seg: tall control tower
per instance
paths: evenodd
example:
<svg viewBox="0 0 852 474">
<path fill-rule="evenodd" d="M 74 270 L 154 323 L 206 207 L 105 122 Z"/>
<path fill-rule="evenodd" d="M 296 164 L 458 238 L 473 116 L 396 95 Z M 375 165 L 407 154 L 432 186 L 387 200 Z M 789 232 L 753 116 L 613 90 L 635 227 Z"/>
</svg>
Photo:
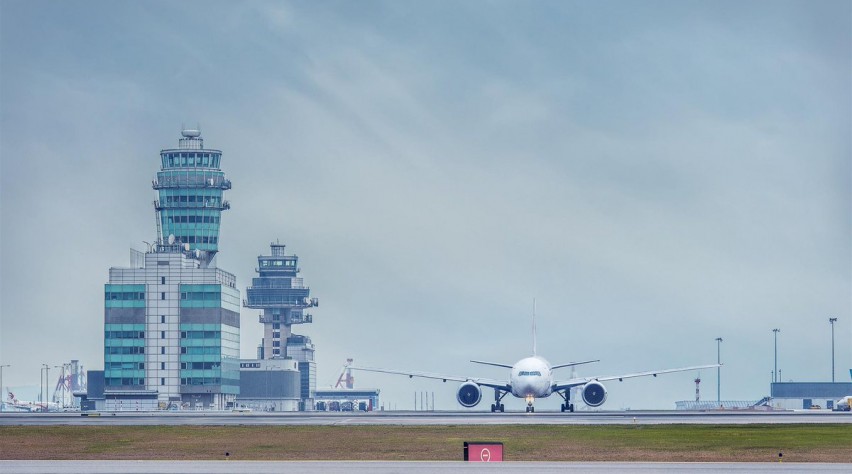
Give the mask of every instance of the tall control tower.
<svg viewBox="0 0 852 474">
<path fill-rule="evenodd" d="M 161 168 L 152 184 L 159 197 L 155 203 L 157 230 L 156 242 L 143 253 L 132 250 L 130 267 L 110 267 L 108 283 L 104 287 L 104 392 L 98 409 L 120 410 L 125 409 L 149 410 L 178 408 L 213 409 L 224 410 L 233 404 L 240 391 L 240 295 L 234 275 L 216 266 L 221 211 L 229 208 L 228 202 L 222 200 L 223 191 L 232 187 L 220 168 L 221 151 L 204 149 L 199 130 L 183 129 L 177 149 L 160 150 Z"/>
<path fill-rule="evenodd" d="M 225 178 L 224 173 L 220 168 L 221 151 L 204 148 L 200 131 L 184 129 L 177 149 L 161 149 L 161 168 L 153 182 L 153 187 L 158 193 L 158 200 L 154 202 L 157 213 L 157 230 L 159 242 L 186 246 L 197 255 L 204 266 L 210 265 L 219 249 L 219 233 L 221 212 L 230 208 L 230 202 L 223 200 L 223 191 L 231 189 L 231 182 Z"/>
<path fill-rule="evenodd" d="M 252 279 L 252 286 L 247 288 L 247 299 L 243 301 L 244 307 L 263 310 L 258 321 L 264 325 L 264 336 L 258 357 L 262 359 L 287 358 L 297 360 L 301 382 L 301 398 L 304 409 L 312 409 L 316 383 L 314 347 L 309 337 L 292 333 L 292 324 L 312 323 L 312 315 L 304 311 L 309 308 L 318 306 L 318 298 L 310 298 L 310 288 L 304 285 L 303 279 L 299 276 L 298 257 L 294 255 L 285 255 L 285 245 L 278 243 L 271 243 L 271 255 L 258 257 L 258 277 Z"/>
</svg>

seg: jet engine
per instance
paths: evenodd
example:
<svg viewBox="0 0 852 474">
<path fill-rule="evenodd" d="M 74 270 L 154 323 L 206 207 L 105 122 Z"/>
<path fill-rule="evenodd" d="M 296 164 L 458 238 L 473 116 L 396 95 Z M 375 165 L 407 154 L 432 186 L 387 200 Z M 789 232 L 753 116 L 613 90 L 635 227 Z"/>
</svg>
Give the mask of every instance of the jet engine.
<svg viewBox="0 0 852 474">
<path fill-rule="evenodd" d="M 467 382 L 460 385 L 457 395 L 457 400 L 463 407 L 470 408 L 476 406 L 480 401 L 482 397 L 482 392 L 479 386 L 472 382 Z"/>
<path fill-rule="evenodd" d="M 582 392 L 582 399 L 588 406 L 597 407 L 601 405 L 606 401 L 607 393 L 605 387 L 599 382 L 593 381 L 584 385 Z"/>
</svg>

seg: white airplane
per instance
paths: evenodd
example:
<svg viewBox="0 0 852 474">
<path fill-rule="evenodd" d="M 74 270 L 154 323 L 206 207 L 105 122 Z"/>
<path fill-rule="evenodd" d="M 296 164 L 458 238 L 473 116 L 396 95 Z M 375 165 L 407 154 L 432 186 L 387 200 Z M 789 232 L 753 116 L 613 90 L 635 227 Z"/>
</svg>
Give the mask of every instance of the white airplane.
<svg viewBox="0 0 852 474">
<path fill-rule="evenodd" d="M 5 408 L 10 408 L 14 411 L 24 411 L 35 412 L 57 410 L 60 404 L 52 402 L 39 402 L 20 400 L 7 388 L 7 392 L 8 396 L 7 401 L 3 403 Z"/>
<path fill-rule="evenodd" d="M 492 388 L 495 392 L 495 402 L 491 406 L 491 412 L 503 412 L 505 408 L 501 401 L 508 394 L 525 399 L 527 403 L 526 412 L 534 412 L 534 400 L 538 398 L 546 398 L 555 393 L 562 397 L 564 402 L 561 406 L 561 411 L 574 412 L 574 404 L 570 402 L 571 389 L 581 387 L 581 396 L 584 403 L 591 407 L 599 407 L 606 401 L 607 393 L 605 386 L 600 382 L 647 376 L 655 377 L 660 374 L 689 371 L 718 367 L 722 364 L 715 364 L 649 371 L 610 376 L 577 377 L 562 381 L 554 379 L 553 369 L 569 367 L 600 361 L 591 360 L 554 365 L 536 354 L 535 331 L 535 316 L 533 316 L 533 355 L 520 360 L 513 365 L 473 360 L 470 362 L 506 368 L 511 370 L 508 381 L 490 379 L 384 369 L 380 368 L 351 366 L 351 369 L 433 379 L 462 382 L 457 393 L 457 400 L 463 407 L 472 408 L 480 402 L 482 397 L 482 387 Z"/>
</svg>

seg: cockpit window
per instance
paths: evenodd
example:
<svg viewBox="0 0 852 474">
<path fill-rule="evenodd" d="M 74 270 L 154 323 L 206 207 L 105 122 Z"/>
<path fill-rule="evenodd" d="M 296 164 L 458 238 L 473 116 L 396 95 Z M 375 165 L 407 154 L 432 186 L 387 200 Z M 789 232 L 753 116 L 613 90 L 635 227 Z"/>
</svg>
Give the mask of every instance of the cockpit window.
<svg viewBox="0 0 852 474">
<path fill-rule="evenodd" d="M 542 375 L 540 371 L 519 371 L 519 376 L 540 376 Z"/>
</svg>

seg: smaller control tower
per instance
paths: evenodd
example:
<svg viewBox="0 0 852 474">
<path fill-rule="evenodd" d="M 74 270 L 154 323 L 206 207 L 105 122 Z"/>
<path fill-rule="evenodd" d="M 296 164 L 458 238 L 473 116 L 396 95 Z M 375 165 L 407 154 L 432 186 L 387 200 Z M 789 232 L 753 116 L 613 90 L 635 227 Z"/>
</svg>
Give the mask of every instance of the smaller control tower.
<svg viewBox="0 0 852 474">
<path fill-rule="evenodd" d="M 318 298 L 310 298 L 310 288 L 304 285 L 303 279 L 299 276 L 298 257 L 295 255 L 285 256 L 285 245 L 276 242 L 271 244 L 271 255 L 258 255 L 258 277 L 252 279 L 252 286 L 247 288 L 247 298 L 243 303 L 245 308 L 259 309 L 263 311 L 259 318 L 259 322 L 264 325 L 264 335 L 258 359 L 284 358 L 297 360 L 301 382 L 301 398 L 304 409 L 312 409 L 316 385 L 316 366 L 314 356 L 314 347 L 309 337 L 292 333 L 292 324 L 312 323 L 312 315 L 304 311 L 309 308 L 318 306 Z"/>
</svg>

